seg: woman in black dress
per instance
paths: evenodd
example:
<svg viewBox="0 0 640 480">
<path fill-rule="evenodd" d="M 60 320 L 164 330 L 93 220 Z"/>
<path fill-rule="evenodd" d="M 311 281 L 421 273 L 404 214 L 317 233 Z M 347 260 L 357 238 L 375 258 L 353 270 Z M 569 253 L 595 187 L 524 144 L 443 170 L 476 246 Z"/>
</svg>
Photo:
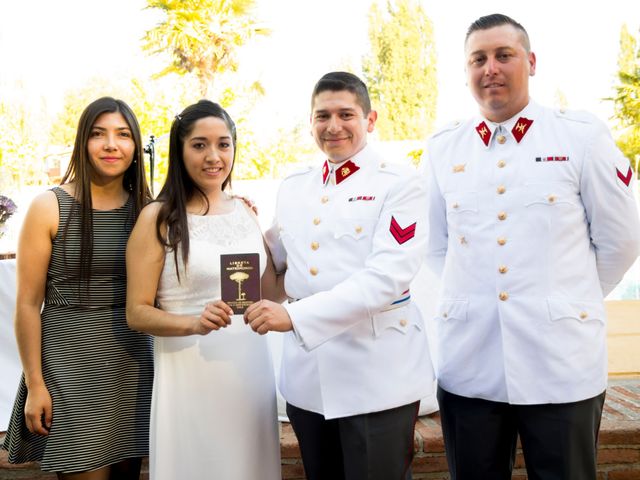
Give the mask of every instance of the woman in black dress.
<svg viewBox="0 0 640 480">
<path fill-rule="evenodd" d="M 39 460 L 43 470 L 56 472 L 59 479 L 139 479 L 141 457 L 148 455 L 148 428 L 153 369 L 151 344 L 148 336 L 129 330 L 125 317 L 126 274 L 125 267 L 125 247 L 130 232 L 141 209 L 150 197 L 145 178 L 140 130 L 134 114 L 124 102 L 105 96 L 91 103 L 82 114 L 69 167 L 60 185 L 36 197 L 28 210 L 19 239 L 17 265 L 16 335 L 23 367 L 23 374 L 3 448 L 8 449 L 10 463 Z"/>
</svg>

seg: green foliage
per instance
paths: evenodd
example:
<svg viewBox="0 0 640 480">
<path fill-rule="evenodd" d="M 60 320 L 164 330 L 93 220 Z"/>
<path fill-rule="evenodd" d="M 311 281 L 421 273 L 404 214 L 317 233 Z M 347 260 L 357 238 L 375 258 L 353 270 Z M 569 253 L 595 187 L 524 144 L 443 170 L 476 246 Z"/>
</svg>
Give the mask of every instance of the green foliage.
<svg viewBox="0 0 640 480">
<path fill-rule="evenodd" d="M 45 151 L 42 145 L 41 130 L 35 127 L 38 123 L 33 113 L 23 103 L 17 102 L 0 101 L 0 147 L 0 192 L 17 191 L 21 186 L 47 184 Z"/>
<path fill-rule="evenodd" d="M 255 0 L 147 0 L 147 8 L 160 10 L 165 16 L 164 20 L 146 33 L 143 39 L 143 49 L 153 54 L 170 54 L 171 63 L 157 75 L 161 76 L 171 73 L 195 75 L 198 80 L 200 95 L 206 97 L 216 74 L 226 71 L 236 71 L 238 67 L 236 50 L 254 36 L 269 34 L 268 30 L 260 25 L 251 15 Z"/>
<path fill-rule="evenodd" d="M 71 89 L 65 93 L 63 103 L 63 110 L 58 115 L 52 124 L 49 133 L 49 139 L 51 144 L 61 146 L 72 147 L 74 142 L 80 116 L 89 103 L 103 96 L 111 96 L 117 98 L 125 98 L 127 90 L 121 86 L 112 84 L 99 77 L 93 77 L 86 82 L 82 87 Z"/>
<path fill-rule="evenodd" d="M 309 141 L 309 137 L 302 134 L 307 132 L 302 125 L 297 125 L 279 128 L 276 132 L 266 136 L 262 134 L 264 130 L 263 119 L 257 118 L 253 113 L 257 104 L 265 94 L 265 90 L 258 81 L 244 86 L 239 82 L 228 79 L 234 87 L 227 87 L 219 95 L 221 105 L 231 112 L 236 125 L 238 143 L 233 175 L 234 179 L 273 179 L 282 178 L 291 168 L 292 164 L 307 161 L 315 150 L 314 145 Z"/>
<path fill-rule="evenodd" d="M 423 139 L 433 128 L 436 112 L 437 90 L 436 63 L 436 54 L 433 25 L 418 0 L 388 0 L 384 13 L 376 2 L 372 4 L 369 15 L 369 33 L 371 53 L 363 59 L 364 76 L 369 86 L 373 107 L 379 114 L 376 129 L 381 140 L 412 140 Z"/>
<path fill-rule="evenodd" d="M 138 119 L 144 144 L 149 142 L 150 134 L 155 136 L 155 153 L 154 192 L 158 193 L 166 177 L 168 166 L 169 132 L 175 116 L 187 106 L 200 100 L 195 79 L 183 78 L 169 78 L 146 81 L 134 78 L 115 92 L 102 90 L 99 83 L 92 81 L 79 89 L 71 90 L 65 95 L 65 105 L 51 132 L 50 142 L 55 145 L 73 145 L 78 120 L 82 111 L 90 102 L 103 95 L 111 95 L 122 99 L 129 104 Z M 239 78 L 223 75 L 224 80 L 233 87 L 220 87 L 213 98 L 230 112 L 236 123 L 238 135 L 238 145 L 234 179 L 280 178 L 290 165 L 305 159 L 315 150 L 309 145 L 305 145 L 301 126 L 280 129 L 276 134 L 268 138 L 262 138 L 258 135 L 261 125 L 252 117 L 252 112 L 265 93 L 261 84 L 255 81 L 244 86 Z M 150 176 L 148 156 L 145 159 L 148 179 Z"/>
<path fill-rule="evenodd" d="M 619 134 L 616 141 L 620 149 L 629 159 L 633 168 L 637 173 L 640 160 L 640 41 L 630 33 L 625 25 L 621 28 L 620 41 L 620 50 L 618 58 L 618 82 L 615 88 L 616 93 L 615 97 L 608 99 L 614 102 L 614 118 L 617 122 L 617 130 Z"/>
<path fill-rule="evenodd" d="M 78 122 L 82 112 L 91 102 L 103 96 L 110 96 L 124 100 L 132 109 L 136 115 L 140 126 L 143 142 L 146 144 L 152 134 L 158 139 L 169 132 L 171 122 L 176 114 L 186 105 L 191 102 L 186 93 L 189 88 L 189 82 L 182 82 L 178 85 L 159 82 L 145 82 L 140 79 L 132 79 L 119 85 L 108 84 L 99 78 L 93 78 L 79 88 L 71 89 L 65 94 L 63 108 L 52 125 L 50 130 L 49 141 L 51 145 L 60 146 L 66 146 L 69 156 L 75 139 Z M 157 141 L 156 156 L 156 169 L 154 177 L 157 183 L 163 181 L 167 170 L 166 159 L 168 147 L 168 141 Z M 148 174 L 149 166 L 147 160 L 146 164 Z"/>
<path fill-rule="evenodd" d="M 126 96 L 132 100 L 128 103 L 136 114 L 140 126 L 143 142 L 146 146 L 152 134 L 155 138 L 154 193 L 158 193 L 166 177 L 168 165 L 169 134 L 174 117 L 188 105 L 196 102 L 200 98 L 194 84 L 182 78 L 180 82 L 166 81 L 146 82 L 140 79 L 131 79 L 130 93 Z M 149 163 L 149 158 L 145 157 L 145 162 L 148 178 L 150 178 Z"/>
<path fill-rule="evenodd" d="M 238 125 L 239 130 L 238 147 L 233 177 L 237 179 L 274 179 L 283 178 L 293 167 L 297 163 L 305 163 L 314 155 L 315 149 L 311 142 L 305 142 L 303 135 L 304 129 L 301 125 L 289 129 L 281 128 L 274 137 L 266 140 L 257 138 L 254 129 L 245 128 L 246 120 L 241 119 Z"/>
</svg>

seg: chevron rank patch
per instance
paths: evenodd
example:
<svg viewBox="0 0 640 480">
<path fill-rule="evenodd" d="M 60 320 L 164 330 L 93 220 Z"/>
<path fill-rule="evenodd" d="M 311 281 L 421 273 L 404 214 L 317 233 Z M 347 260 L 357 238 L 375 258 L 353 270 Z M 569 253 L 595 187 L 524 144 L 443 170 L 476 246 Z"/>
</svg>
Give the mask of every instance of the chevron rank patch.
<svg viewBox="0 0 640 480">
<path fill-rule="evenodd" d="M 618 179 L 626 186 L 624 187 L 629 187 L 632 178 L 633 172 L 630 166 L 629 166 L 627 171 L 624 174 L 620 169 L 616 168 L 616 171 Z"/>
<path fill-rule="evenodd" d="M 633 181 L 636 174 L 632 168 L 629 160 L 619 151 L 613 160 L 613 162 L 611 174 L 614 175 L 614 181 L 618 187 L 627 195 L 633 196 L 634 194 Z"/>
<path fill-rule="evenodd" d="M 390 232 L 396 241 L 401 245 L 411 239 L 415 236 L 416 222 L 406 227 L 402 228 L 393 216 L 392 216 L 390 224 Z"/>
</svg>

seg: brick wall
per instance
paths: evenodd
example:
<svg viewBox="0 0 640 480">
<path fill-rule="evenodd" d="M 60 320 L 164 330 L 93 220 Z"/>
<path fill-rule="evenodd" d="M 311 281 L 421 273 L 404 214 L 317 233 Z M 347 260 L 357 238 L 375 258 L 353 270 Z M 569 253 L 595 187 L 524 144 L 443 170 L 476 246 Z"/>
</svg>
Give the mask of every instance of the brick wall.
<svg viewBox="0 0 640 480">
<path fill-rule="evenodd" d="M 600 432 L 598 462 L 598 480 L 640 480 L 640 378 L 612 380 L 608 389 Z M 413 480 L 442 480 L 449 479 L 444 452 L 444 448 L 438 414 L 422 417 L 417 421 L 415 439 L 415 456 L 413 464 Z M 304 472 L 296 439 L 290 425 L 285 422 L 281 430 L 282 480 L 305 480 Z M 55 475 L 40 472 L 37 464 L 9 465 L 6 460 L 6 451 L 0 451 L 0 480 L 56 480 Z M 527 480 L 521 451 L 518 451 L 513 480 Z M 143 480 L 148 478 L 145 464 Z M 0 433 L 0 442 L 4 436 Z"/>
<path fill-rule="evenodd" d="M 607 393 L 599 440 L 598 467 L 598 480 L 640 480 L 640 378 L 611 380 Z M 413 463 L 413 480 L 429 479 L 434 480 L 442 480 L 449 479 L 439 418 L 438 414 L 420 417 L 416 425 L 415 444 L 415 457 Z M 290 425 L 284 423 L 281 436 L 282 474 L 284 480 L 304 480 L 305 478 L 296 441 Z M 518 448 L 513 480 L 527 480 L 522 452 Z"/>
</svg>

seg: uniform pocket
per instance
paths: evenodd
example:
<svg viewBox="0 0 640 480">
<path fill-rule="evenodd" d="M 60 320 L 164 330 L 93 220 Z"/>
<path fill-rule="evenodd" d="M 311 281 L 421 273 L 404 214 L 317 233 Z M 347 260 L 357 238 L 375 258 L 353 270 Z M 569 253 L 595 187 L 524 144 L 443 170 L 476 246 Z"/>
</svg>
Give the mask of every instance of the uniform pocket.
<svg viewBox="0 0 640 480">
<path fill-rule="evenodd" d="M 448 228 L 450 235 L 457 236 L 464 236 L 474 230 L 479 224 L 481 215 L 479 213 L 479 197 L 477 192 L 450 192 L 445 194 L 446 210 Z"/>
<path fill-rule="evenodd" d="M 576 205 L 580 203 L 579 195 L 575 190 L 571 184 L 567 183 L 554 182 L 545 184 L 529 184 L 525 185 L 524 194 L 524 202 L 526 207 L 536 206 L 537 205 L 550 207 L 564 205 Z"/>
<path fill-rule="evenodd" d="M 386 329 L 393 329 L 404 334 L 411 328 L 422 330 L 423 326 L 415 322 L 413 319 L 420 319 L 420 315 L 411 315 L 407 306 L 402 307 L 386 311 L 380 312 L 372 316 L 373 333 L 375 337 L 379 337 Z"/>
<path fill-rule="evenodd" d="M 448 322 L 451 321 L 467 321 L 468 300 L 452 299 L 445 299 L 440 302 L 436 315 L 437 320 Z"/>
<path fill-rule="evenodd" d="M 359 240 L 364 238 L 371 237 L 375 228 L 376 223 L 376 219 L 354 218 L 349 218 L 345 219 L 341 219 L 336 222 L 333 228 L 334 238 L 338 239 L 343 238 L 351 238 L 355 240 Z"/>
<path fill-rule="evenodd" d="M 466 213 L 478 213 L 478 194 L 475 192 L 451 192 L 446 194 L 445 195 L 447 216 L 468 212 Z"/>
<path fill-rule="evenodd" d="M 564 320 L 574 320 L 581 323 L 594 322 L 606 323 L 606 313 L 604 305 L 600 302 L 579 301 L 575 301 L 558 298 L 547 298 L 550 320 L 553 322 Z"/>
</svg>

